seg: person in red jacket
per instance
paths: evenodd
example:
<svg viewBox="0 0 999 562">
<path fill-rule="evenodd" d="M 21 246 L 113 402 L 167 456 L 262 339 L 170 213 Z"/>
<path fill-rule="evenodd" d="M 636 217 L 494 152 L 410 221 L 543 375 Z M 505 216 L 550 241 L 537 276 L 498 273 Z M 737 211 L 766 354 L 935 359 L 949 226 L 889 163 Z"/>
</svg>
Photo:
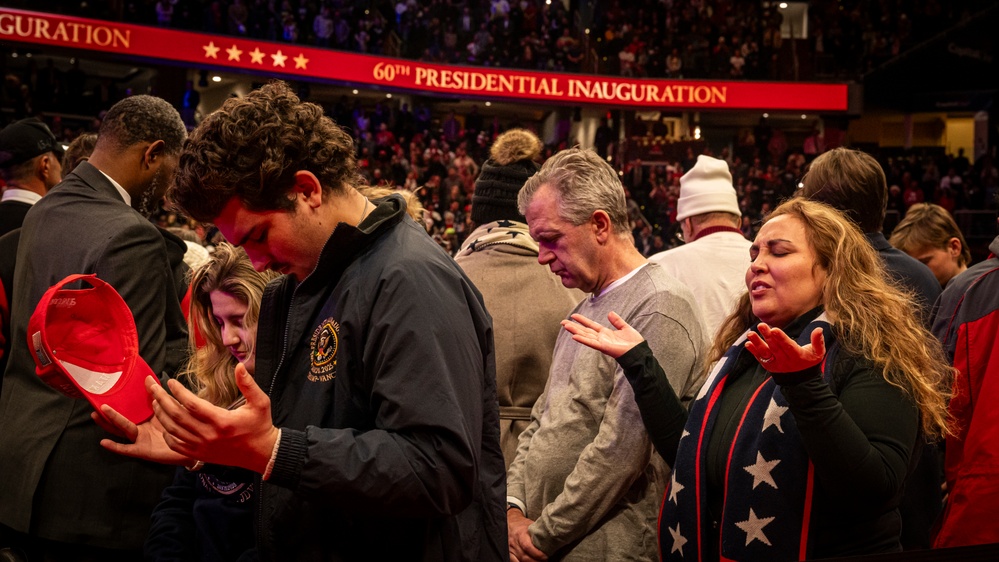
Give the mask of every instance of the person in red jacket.
<svg viewBox="0 0 999 562">
<path fill-rule="evenodd" d="M 943 343 L 946 355 L 956 369 L 949 409 L 956 433 L 946 440 L 945 476 L 948 496 L 933 542 L 935 548 L 991 543 L 999 543 L 999 447 L 999 410 L 993 406 L 999 398 L 999 305 L 999 236 L 990 245 L 990 257 L 953 278 L 940 297 L 932 331 Z"/>
</svg>

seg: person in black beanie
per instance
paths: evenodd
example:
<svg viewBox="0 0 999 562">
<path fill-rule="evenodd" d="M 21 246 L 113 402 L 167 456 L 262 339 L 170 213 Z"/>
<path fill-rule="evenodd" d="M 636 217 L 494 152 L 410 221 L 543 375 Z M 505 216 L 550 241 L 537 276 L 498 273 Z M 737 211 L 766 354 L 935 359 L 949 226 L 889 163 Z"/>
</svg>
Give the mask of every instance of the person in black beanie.
<svg viewBox="0 0 999 562">
<path fill-rule="evenodd" d="M 563 287 L 559 278 L 538 263 L 539 246 L 530 236 L 525 218 L 518 212 L 517 199 L 521 187 L 540 167 L 536 161 L 542 151 L 542 143 L 534 133 L 523 129 L 512 129 L 500 135 L 490 149 L 490 157 L 483 165 L 476 181 L 472 201 L 471 218 L 477 227 L 466 239 L 456 257 L 458 263 L 483 295 L 487 309 L 493 318 L 496 353 L 497 393 L 500 407 L 501 443 L 507 468 L 515 457 L 519 434 L 529 425 L 531 409 L 547 382 L 554 343 L 560 327 L 559 323 L 584 296 L 580 291 Z"/>
</svg>

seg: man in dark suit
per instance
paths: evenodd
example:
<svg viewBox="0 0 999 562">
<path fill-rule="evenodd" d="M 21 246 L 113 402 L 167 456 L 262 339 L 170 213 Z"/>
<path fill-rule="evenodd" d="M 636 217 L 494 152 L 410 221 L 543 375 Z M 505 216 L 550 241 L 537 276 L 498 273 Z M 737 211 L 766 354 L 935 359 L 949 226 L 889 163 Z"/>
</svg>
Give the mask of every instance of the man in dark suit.
<svg viewBox="0 0 999 562">
<path fill-rule="evenodd" d="M 132 311 L 138 331 L 141 356 L 160 377 L 178 372 L 186 357 L 186 335 L 172 260 L 182 256 L 149 220 L 175 172 L 186 129 L 177 111 L 161 98 L 134 95 L 115 104 L 104 119 L 93 154 L 29 211 L 22 227 L 11 304 L 12 347 L 0 403 L 0 540 L 24 550 L 30 559 L 77 560 L 138 560 L 148 528 L 149 515 L 164 486 L 172 480 L 173 468 L 118 458 L 96 445 L 106 434 L 90 419 L 91 407 L 86 401 L 68 398 L 45 385 L 36 375 L 27 333 L 28 321 L 40 297 L 51 286 L 71 273 L 93 273 L 116 288 Z"/>
<path fill-rule="evenodd" d="M 60 159 L 61 147 L 54 135 L 46 125 L 37 119 L 24 119 L 11 124 L 0 131 L 0 174 L 8 185 L 0 201 L 0 388 L 2 388 L 2 374 L 5 369 L 9 350 L 10 300 L 15 260 L 19 236 L 10 232 L 20 228 L 27 211 L 63 178 Z"/>
<path fill-rule="evenodd" d="M 18 121 L 7 126 L 0 133 L 0 173 L 7 184 L 0 203 L 0 236 L 20 227 L 28 210 L 36 202 L 62 179 L 62 170 L 60 161 L 62 149 L 55 136 L 44 123 L 36 119 L 31 118 Z"/>
</svg>

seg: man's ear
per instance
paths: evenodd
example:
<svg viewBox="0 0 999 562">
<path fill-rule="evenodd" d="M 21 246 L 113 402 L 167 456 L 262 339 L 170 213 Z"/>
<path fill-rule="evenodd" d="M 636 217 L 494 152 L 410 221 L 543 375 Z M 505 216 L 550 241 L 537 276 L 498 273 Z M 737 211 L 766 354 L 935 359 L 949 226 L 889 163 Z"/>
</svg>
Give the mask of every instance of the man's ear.
<svg viewBox="0 0 999 562">
<path fill-rule="evenodd" d="M 952 257 L 956 257 L 960 255 L 963 249 L 962 245 L 960 241 L 957 237 L 951 237 L 947 242 L 947 248 L 948 252 Z"/>
<path fill-rule="evenodd" d="M 296 199 L 300 197 L 304 199 L 309 206 L 313 208 L 317 208 L 323 203 L 323 191 L 321 183 L 318 179 L 312 172 L 305 170 L 300 170 L 294 173 L 294 183 L 291 195 Z"/>
<path fill-rule="evenodd" d="M 611 219 L 606 211 L 597 209 L 591 216 L 590 221 L 591 228 L 599 243 L 603 244 L 613 235 L 613 229 Z"/>
<path fill-rule="evenodd" d="M 52 153 L 48 153 L 39 158 L 36 164 L 36 175 L 45 178 L 52 174 L 52 164 L 55 157 Z"/>
<path fill-rule="evenodd" d="M 162 140 L 156 140 L 147 146 L 143 153 L 143 166 L 147 168 L 152 168 L 158 165 L 162 160 L 165 154 L 165 142 Z"/>
</svg>

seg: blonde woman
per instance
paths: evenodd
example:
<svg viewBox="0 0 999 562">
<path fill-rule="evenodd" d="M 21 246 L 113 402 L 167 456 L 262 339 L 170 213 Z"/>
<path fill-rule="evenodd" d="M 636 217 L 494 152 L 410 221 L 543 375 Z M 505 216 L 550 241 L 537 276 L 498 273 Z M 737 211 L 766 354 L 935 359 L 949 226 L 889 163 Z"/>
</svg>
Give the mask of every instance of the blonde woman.
<svg viewBox="0 0 999 562">
<path fill-rule="evenodd" d="M 723 324 L 709 355 L 714 367 L 688 414 L 679 404 L 642 336 L 613 314 L 609 317 L 616 331 L 579 316 L 562 323 L 576 340 L 616 358 L 635 390 L 636 400 L 658 450 L 674 468 L 661 511 L 659 535 L 661 557 L 666 560 L 795 560 L 900 550 L 899 498 L 924 436 L 938 438 L 947 432 L 944 382 L 950 374 L 939 345 L 914 314 L 910 296 L 893 286 L 864 236 L 839 212 L 821 203 L 796 199 L 780 205 L 762 226 L 751 248 L 752 263 L 746 275 L 747 290 L 735 311 Z"/>
<path fill-rule="evenodd" d="M 192 348 L 198 333 L 205 343 L 193 352 L 185 373 L 188 385 L 202 398 L 217 406 L 235 408 L 244 402 L 233 377 L 237 364 L 242 363 L 250 375 L 254 374 L 256 330 L 261 298 L 265 285 L 277 275 L 271 272 L 257 273 L 243 249 L 224 243 L 217 246 L 209 261 L 193 272 L 191 287 L 192 295 L 189 320 Z M 150 533 L 145 546 L 146 560 L 192 560 L 235 561 L 251 555 L 254 544 L 254 529 L 252 519 L 253 473 L 242 469 L 197 463 L 178 470 L 174 484 L 165 490 L 161 501 L 152 513 Z"/>
</svg>

